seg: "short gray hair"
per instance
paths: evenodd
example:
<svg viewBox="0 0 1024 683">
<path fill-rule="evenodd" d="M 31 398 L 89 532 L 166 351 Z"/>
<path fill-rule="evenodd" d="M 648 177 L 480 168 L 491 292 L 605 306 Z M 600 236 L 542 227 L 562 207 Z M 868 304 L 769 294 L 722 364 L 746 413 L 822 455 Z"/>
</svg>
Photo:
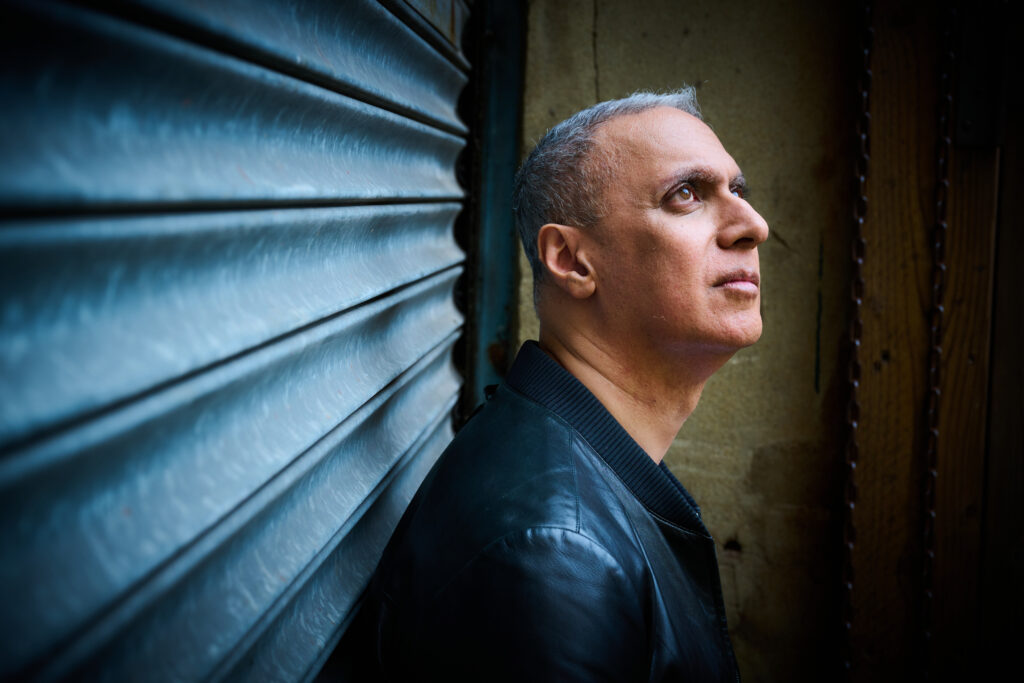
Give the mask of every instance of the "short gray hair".
<svg viewBox="0 0 1024 683">
<path fill-rule="evenodd" d="M 540 228 L 549 222 L 585 228 L 591 227 L 602 218 L 600 196 L 612 170 L 612 165 L 605 160 L 591 157 L 596 130 L 604 123 L 616 117 L 640 113 L 658 107 L 672 107 L 702 119 L 693 86 L 688 86 L 672 92 L 660 93 L 641 91 L 624 98 L 598 103 L 573 115 L 550 129 L 540 140 L 524 162 L 515 177 L 513 203 L 517 227 L 533 274 L 535 299 L 538 285 L 545 275 L 537 251 L 537 238 Z"/>
</svg>

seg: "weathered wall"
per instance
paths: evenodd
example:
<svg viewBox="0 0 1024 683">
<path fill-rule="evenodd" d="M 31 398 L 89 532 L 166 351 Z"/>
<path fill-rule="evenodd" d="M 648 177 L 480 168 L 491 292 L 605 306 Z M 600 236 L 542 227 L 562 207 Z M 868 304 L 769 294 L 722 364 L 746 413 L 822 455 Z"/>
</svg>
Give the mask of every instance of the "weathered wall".
<svg viewBox="0 0 1024 683">
<path fill-rule="evenodd" d="M 840 629 L 837 605 L 838 492 L 841 458 L 843 377 L 839 363 L 846 314 L 852 160 L 850 152 L 852 97 L 850 18 L 829 4 L 805 0 L 777 0 L 759 3 L 673 2 L 666 0 L 538 0 L 530 4 L 524 100 L 524 153 L 550 126 L 587 105 L 642 89 L 666 89 L 695 84 L 705 117 L 743 169 L 753 189 L 751 201 L 770 223 L 773 237 L 761 248 L 764 334 L 758 345 L 739 353 L 707 385 L 702 401 L 667 456 L 667 463 L 697 498 L 719 546 L 723 586 L 737 655 L 746 681 L 824 680 L 833 678 L 836 654 L 830 649 Z M 537 337 L 529 269 L 521 258 L 520 327 L 522 339 Z"/>
</svg>

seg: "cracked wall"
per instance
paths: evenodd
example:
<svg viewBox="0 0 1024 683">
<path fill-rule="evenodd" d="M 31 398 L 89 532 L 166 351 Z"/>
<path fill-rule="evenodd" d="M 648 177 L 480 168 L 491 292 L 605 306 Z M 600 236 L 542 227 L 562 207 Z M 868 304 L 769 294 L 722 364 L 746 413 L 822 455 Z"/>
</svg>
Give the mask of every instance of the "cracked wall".
<svg viewBox="0 0 1024 683">
<path fill-rule="evenodd" d="M 708 383 L 700 404 L 680 433 L 665 461 L 697 498 L 718 544 L 723 584 L 735 647 L 745 681 L 830 680 L 835 655 L 829 648 L 838 632 L 838 510 L 843 414 L 840 402 L 844 386 L 839 363 L 846 309 L 852 175 L 852 121 L 854 82 L 848 62 L 855 53 L 845 27 L 853 21 L 829 3 L 798 1 L 719 3 L 712 2 L 543 0 L 529 3 L 524 100 L 523 154 L 553 124 L 600 99 L 620 97 L 638 89 L 665 89 L 694 84 L 706 119 L 744 171 L 753 191 L 750 200 L 769 222 L 773 236 L 761 249 L 764 333 L 758 345 L 740 352 Z M 528 266 L 521 255 L 520 326 L 522 339 L 537 337 Z"/>
</svg>

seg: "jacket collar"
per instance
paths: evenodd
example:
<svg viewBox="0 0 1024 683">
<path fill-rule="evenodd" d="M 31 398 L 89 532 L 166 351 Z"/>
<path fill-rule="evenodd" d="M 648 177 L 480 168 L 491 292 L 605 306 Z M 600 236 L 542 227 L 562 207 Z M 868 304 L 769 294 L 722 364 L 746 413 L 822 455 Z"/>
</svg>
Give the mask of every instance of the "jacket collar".
<svg viewBox="0 0 1024 683">
<path fill-rule="evenodd" d="M 682 527 L 705 536 L 709 535 L 700 519 L 699 508 L 693 498 L 664 464 L 657 465 L 584 385 L 540 348 L 535 341 L 527 341 L 521 348 L 506 378 L 506 383 L 512 388 L 546 407 L 572 426 L 613 470 L 643 505 L 653 513 Z"/>
</svg>

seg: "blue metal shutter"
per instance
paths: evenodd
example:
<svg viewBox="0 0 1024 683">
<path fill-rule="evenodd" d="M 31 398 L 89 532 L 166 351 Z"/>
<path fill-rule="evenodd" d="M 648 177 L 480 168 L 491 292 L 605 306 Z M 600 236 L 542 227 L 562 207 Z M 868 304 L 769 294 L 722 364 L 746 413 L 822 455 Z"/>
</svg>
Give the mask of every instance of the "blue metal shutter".
<svg viewBox="0 0 1024 683">
<path fill-rule="evenodd" d="M 0 9 L 0 213 L 0 678 L 79 676 L 95 680 L 310 679 L 337 640 L 398 516 L 451 435 L 450 416 L 461 382 L 450 358 L 463 321 L 451 298 L 464 258 L 451 233 L 464 196 L 453 171 L 467 132 L 454 110 L 469 68 L 459 51 L 408 5 L 357 1 L 144 0 L 130 3 L 7 2 Z M 447 4 L 451 35 L 457 35 L 467 11 L 458 1 Z"/>
</svg>

